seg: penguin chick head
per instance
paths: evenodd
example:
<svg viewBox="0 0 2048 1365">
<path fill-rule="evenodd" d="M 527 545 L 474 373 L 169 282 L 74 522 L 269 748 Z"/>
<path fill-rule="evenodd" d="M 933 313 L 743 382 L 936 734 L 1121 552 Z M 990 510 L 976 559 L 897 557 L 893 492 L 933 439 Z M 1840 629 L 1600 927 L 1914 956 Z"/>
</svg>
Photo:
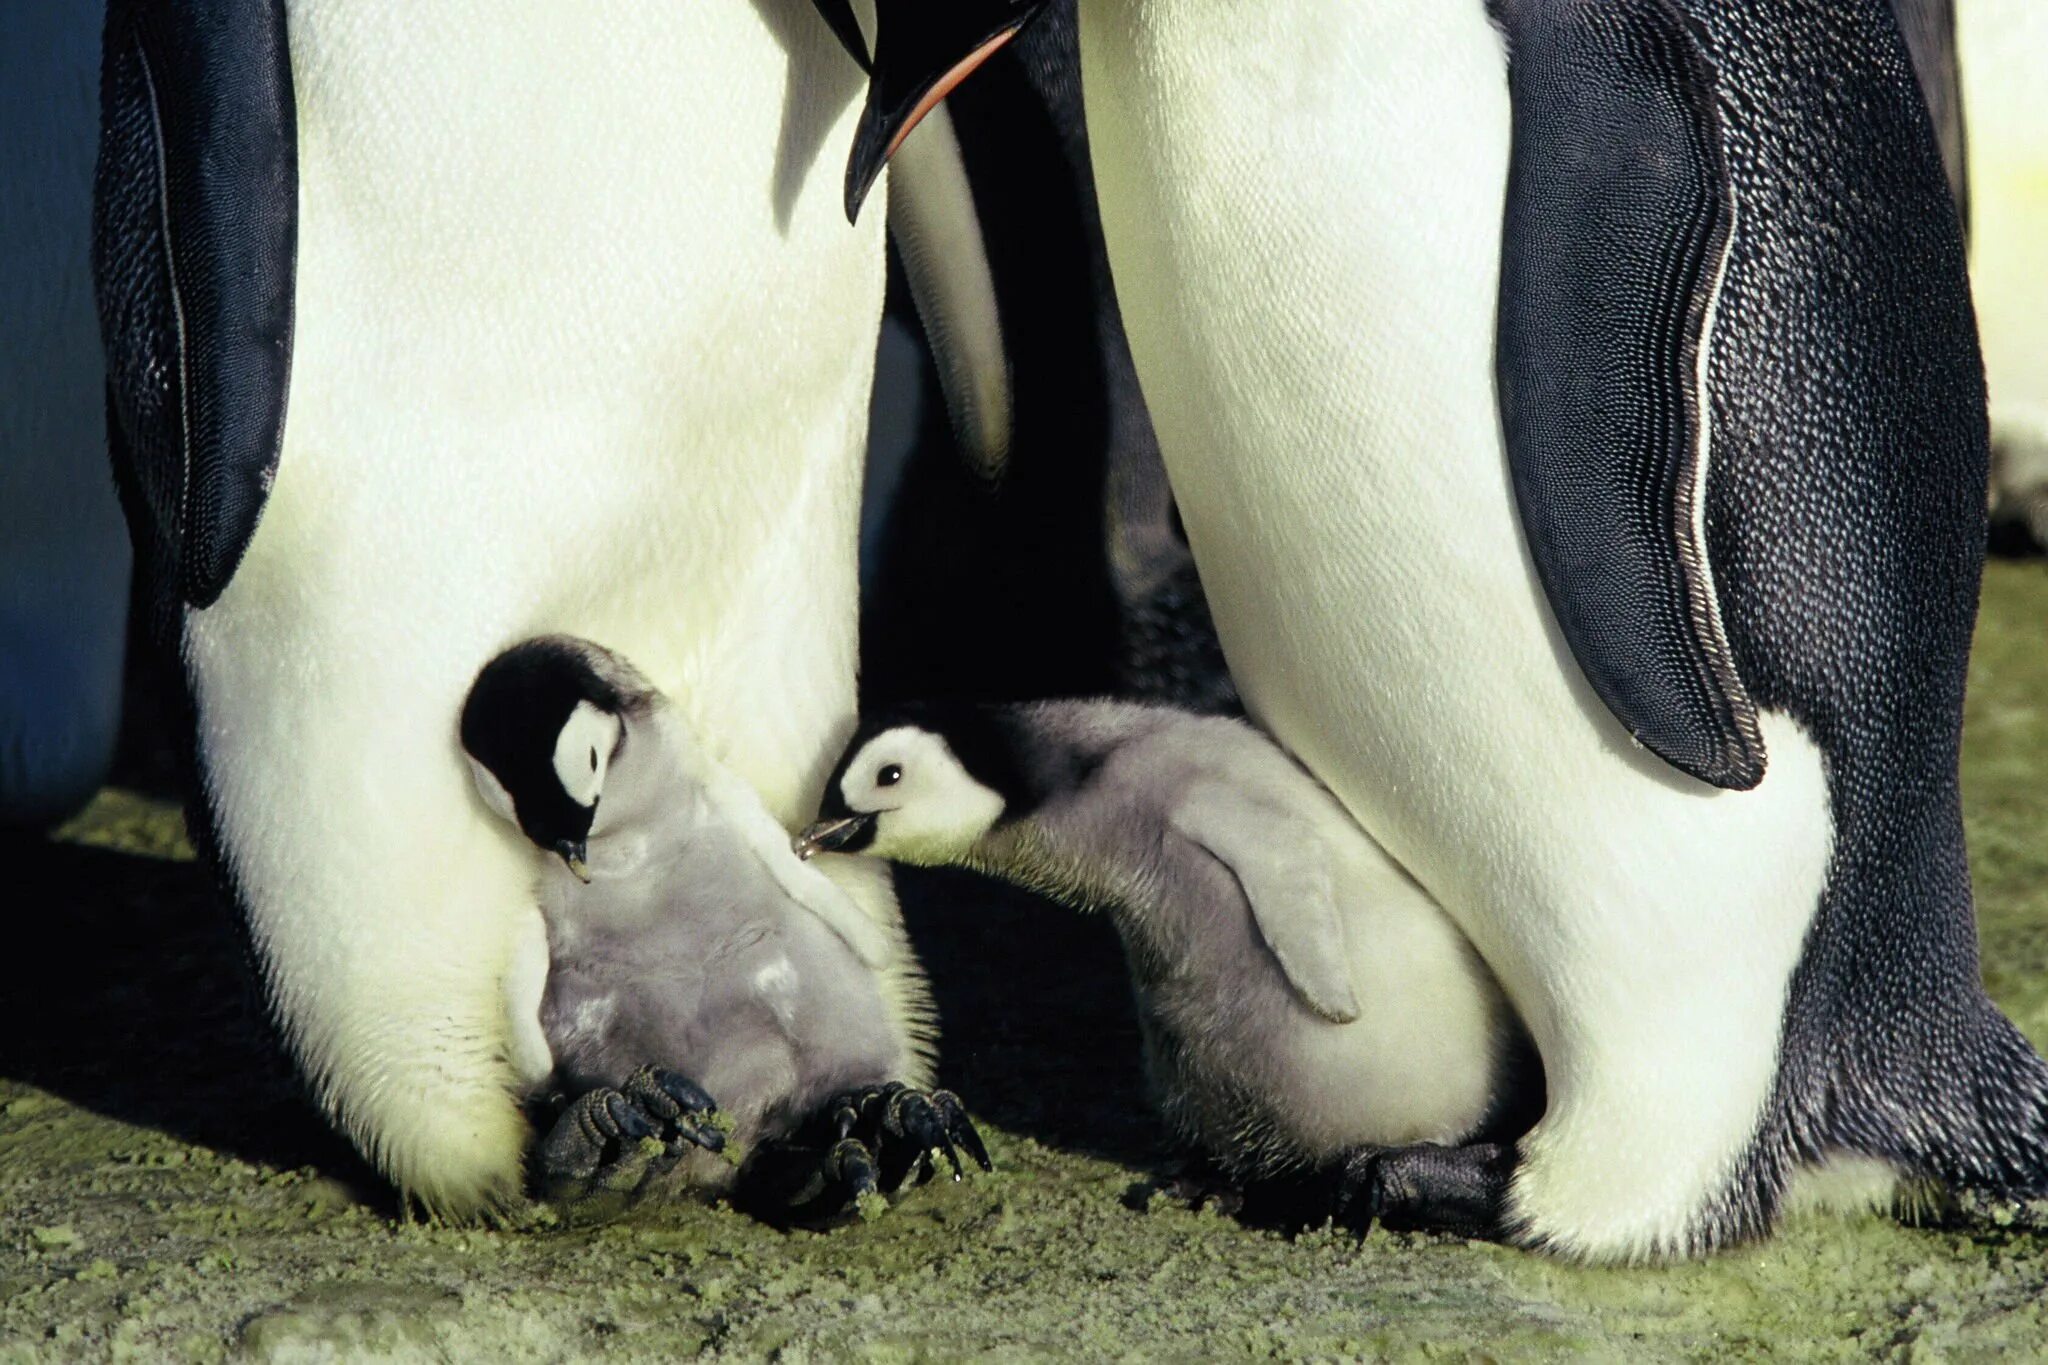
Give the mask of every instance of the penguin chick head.
<svg viewBox="0 0 2048 1365">
<path fill-rule="evenodd" d="M 794 847 L 801 858 L 822 851 L 857 852 L 908 863 L 936 866 L 958 862 L 1001 821 L 1013 802 L 999 737 L 984 733 L 979 717 L 963 712 L 958 724 L 940 724 L 927 713 L 915 721 L 898 716 L 863 725 L 833 771 L 816 822 L 797 837 Z"/>
<path fill-rule="evenodd" d="M 628 719 L 649 706 L 653 694 L 628 664 L 596 646 L 564 635 L 530 639 L 497 656 L 481 670 L 463 707 L 459 733 L 478 789 L 491 809 L 516 824 L 536 846 L 559 855 L 573 873 L 587 881 L 588 845 L 608 774 L 627 743 Z"/>
</svg>

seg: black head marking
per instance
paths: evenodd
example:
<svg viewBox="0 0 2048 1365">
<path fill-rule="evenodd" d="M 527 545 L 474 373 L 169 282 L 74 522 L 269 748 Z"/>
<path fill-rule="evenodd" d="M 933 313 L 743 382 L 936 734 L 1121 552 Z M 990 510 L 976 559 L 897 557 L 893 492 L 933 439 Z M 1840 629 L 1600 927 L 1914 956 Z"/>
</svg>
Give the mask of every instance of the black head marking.
<svg viewBox="0 0 2048 1365">
<path fill-rule="evenodd" d="M 544 637 L 519 644 L 496 657 L 480 672 L 461 713 L 460 737 L 464 750 L 493 774 L 511 798 L 523 832 L 542 849 L 587 839 L 596 806 L 585 807 L 568 796 L 553 766 L 556 739 L 578 705 L 588 703 L 610 714 L 627 717 L 646 707 L 647 695 L 624 686 L 604 665 L 604 656 L 584 644 L 565 637 Z M 598 769 L 598 753 L 590 751 L 591 770 Z"/>
<path fill-rule="evenodd" d="M 909 726 L 940 736 L 970 777 L 1001 796 L 1005 806 L 999 825 L 1028 815 L 1062 782 L 1058 764 L 1049 764 L 1027 725 L 1011 708 L 960 702 L 932 702 L 900 705 L 862 720 L 830 777 L 820 812 L 821 819 L 837 819 L 856 814 L 845 804 L 843 783 L 869 742 L 892 729 Z M 902 779 L 902 772 L 893 762 L 874 775 L 875 785 L 887 787 Z M 896 769 L 893 781 L 886 770 Z"/>
</svg>

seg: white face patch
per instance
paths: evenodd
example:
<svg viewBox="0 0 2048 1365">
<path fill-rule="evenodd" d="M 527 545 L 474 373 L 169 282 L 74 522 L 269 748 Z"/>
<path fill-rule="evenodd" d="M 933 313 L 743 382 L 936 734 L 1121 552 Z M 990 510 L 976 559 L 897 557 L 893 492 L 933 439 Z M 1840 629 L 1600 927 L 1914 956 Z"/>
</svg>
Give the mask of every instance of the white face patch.
<svg viewBox="0 0 2048 1365">
<path fill-rule="evenodd" d="M 972 777 L 940 735 L 912 726 L 901 726 L 877 736 L 865 745 L 840 779 L 840 794 L 851 811 L 878 814 L 875 837 L 864 853 L 899 861 L 932 864 L 954 862 L 991 828 L 1004 810 L 1004 798 Z"/>
<path fill-rule="evenodd" d="M 474 782 L 480 794 L 490 809 L 507 821 L 517 823 L 516 811 L 510 795 L 494 774 L 473 756 L 466 755 Z"/>
<path fill-rule="evenodd" d="M 557 739 L 553 760 L 554 770 L 565 792 L 581 806 L 594 807 L 601 792 L 609 761 L 622 729 L 620 719 L 587 702 L 580 702 L 565 723 Z"/>
</svg>

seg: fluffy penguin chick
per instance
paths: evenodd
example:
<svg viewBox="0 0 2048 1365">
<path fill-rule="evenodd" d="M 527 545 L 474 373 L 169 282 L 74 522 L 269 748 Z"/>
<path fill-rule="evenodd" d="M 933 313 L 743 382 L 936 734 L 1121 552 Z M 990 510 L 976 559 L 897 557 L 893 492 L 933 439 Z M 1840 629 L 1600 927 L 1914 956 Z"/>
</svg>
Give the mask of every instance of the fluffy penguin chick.
<svg viewBox="0 0 2048 1365">
<path fill-rule="evenodd" d="M 1489 972 L 1441 911 L 1311 777 L 1258 732 L 1237 721 L 1127 703 L 1056 701 L 997 708 L 917 708 L 863 723 L 832 776 L 819 821 L 798 838 L 798 852 L 857 851 L 910 863 L 967 866 L 1112 917 L 1134 981 L 1152 1091 L 1170 1127 L 1238 1178 L 1262 1177 L 1419 1144 L 1458 1144 L 1489 1126 L 1520 1034 Z"/>
<path fill-rule="evenodd" d="M 919 1089 L 927 1070 L 923 985 L 897 926 L 879 926 L 822 873 L 790 856 L 788 837 L 750 786 L 705 755 L 667 702 L 625 661 L 583 640 L 545 636 L 505 651 L 482 670 L 464 706 L 460 735 L 483 799 L 546 853 L 537 889 L 551 953 L 544 990 L 523 1044 L 552 1056 L 554 1088 L 576 1097 L 540 1148 L 543 1181 L 561 1190 L 595 1178 L 609 1187 L 646 1137 L 662 1137 L 694 1185 L 720 1190 L 733 1183 L 735 1166 L 708 1154 L 724 1148 L 726 1130 L 750 1153 L 764 1144 L 815 1153 L 818 1179 L 789 1186 L 791 1195 L 846 1202 L 929 1167 L 928 1152 L 963 1146 L 986 1166 L 980 1142 L 953 1095 Z"/>
</svg>

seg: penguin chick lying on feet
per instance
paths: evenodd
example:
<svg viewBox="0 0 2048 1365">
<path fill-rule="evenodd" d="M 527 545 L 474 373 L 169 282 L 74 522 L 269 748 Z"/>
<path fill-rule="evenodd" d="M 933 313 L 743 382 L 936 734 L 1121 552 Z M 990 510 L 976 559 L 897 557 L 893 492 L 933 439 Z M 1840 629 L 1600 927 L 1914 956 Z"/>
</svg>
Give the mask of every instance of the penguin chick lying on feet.
<svg viewBox="0 0 2048 1365">
<path fill-rule="evenodd" d="M 832 1215 L 931 1170 L 931 1152 L 942 1151 L 959 1174 L 958 1144 L 986 1170 L 990 1160 L 955 1095 L 905 1083 L 924 1076 L 922 982 L 899 931 L 884 931 L 821 872 L 791 857 L 787 835 L 750 786 L 706 756 L 662 696 L 626 662 L 588 642 L 559 636 L 534 639 L 502 653 L 481 671 L 464 706 L 460 735 L 483 799 L 545 853 L 537 893 L 547 930 L 551 966 L 534 1023 L 554 1063 L 553 1088 L 574 1097 L 539 1147 L 542 1187 L 557 1198 L 632 1188 L 680 1163 L 691 1186 L 718 1192 L 735 1185 L 735 1165 L 718 1157 L 728 1138 L 749 1157 L 736 1179 L 777 1211 L 801 1218 Z"/>
<path fill-rule="evenodd" d="M 1334 1170 L 1337 1214 L 1369 1220 L 1390 1185 L 1449 1145 L 1489 1135 L 1535 1079 L 1519 1027 L 1482 961 L 1438 907 L 1357 825 L 1329 793 L 1259 732 L 1237 721 L 1127 703 L 1057 701 L 998 707 L 916 707 L 864 722 L 834 771 L 818 821 L 797 838 L 797 852 L 856 851 L 919 865 L 961 865 L 1112 917 L 1134 982 L 1151 1091 L 1170 1129 L 1239 1180 Z"/>
</svg>

